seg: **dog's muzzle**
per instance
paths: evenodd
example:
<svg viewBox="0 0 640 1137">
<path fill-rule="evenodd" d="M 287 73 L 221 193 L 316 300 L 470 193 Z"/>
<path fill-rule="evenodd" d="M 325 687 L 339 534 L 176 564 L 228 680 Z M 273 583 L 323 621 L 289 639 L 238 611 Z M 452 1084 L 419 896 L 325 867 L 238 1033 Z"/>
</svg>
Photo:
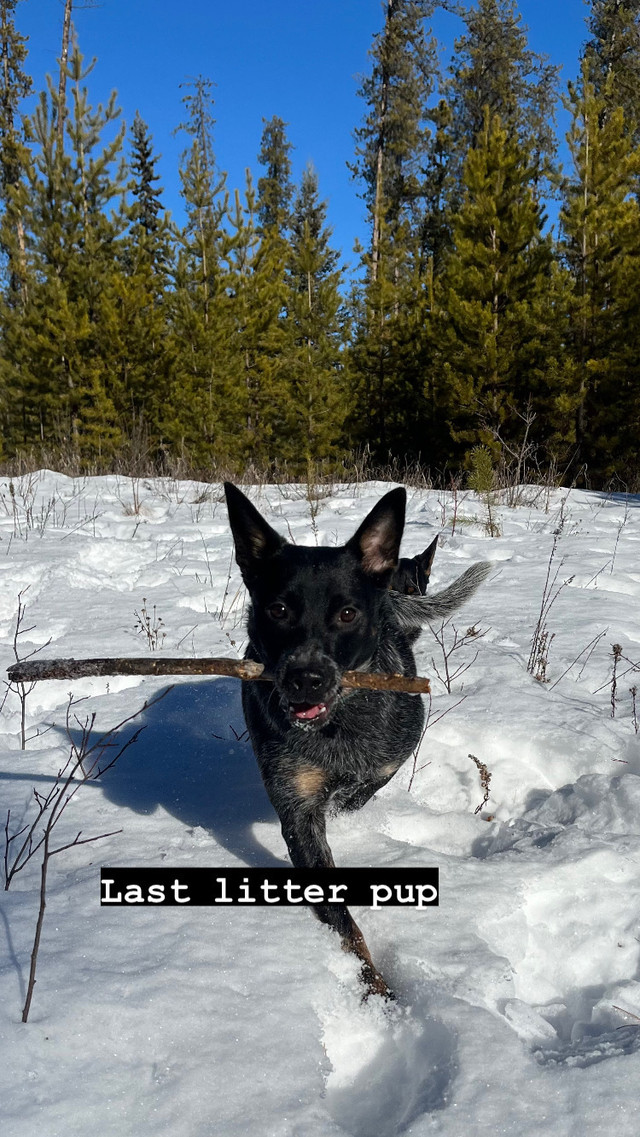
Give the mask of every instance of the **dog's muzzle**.
<svg viewBox="0 0 640 1137">
<path fill-rule="evenodd" d="M 306 653 L 293 653 L 283 663 L 276 673 L 276 684 L 286 706 L 291 723 L 308 730 L 317 729 L 328 721 L 340 691 L 340 673 L 335 663 L 330 657 L 319 654 L 310 656 Z"/>
</svg>

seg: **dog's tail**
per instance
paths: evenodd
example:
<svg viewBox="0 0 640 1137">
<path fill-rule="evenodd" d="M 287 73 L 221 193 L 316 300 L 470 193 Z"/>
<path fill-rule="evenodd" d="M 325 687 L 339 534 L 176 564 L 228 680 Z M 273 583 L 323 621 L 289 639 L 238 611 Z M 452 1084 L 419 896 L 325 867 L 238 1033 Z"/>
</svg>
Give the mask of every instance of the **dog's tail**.
<svg viewBox="0 0 640 1137">
<path fill-rule="evenodd" d="M 410 630 L 415 630 L 432 621 L 445 619 L 471 596 L 486 578 L 494 566 L 492 562 L 479 562 L 469 568 L 447 588 L 435 594 L 421 595 L 405 595 L 391 590 L 389 594 L 394 614 L 401 627 Z"/>
</svg>

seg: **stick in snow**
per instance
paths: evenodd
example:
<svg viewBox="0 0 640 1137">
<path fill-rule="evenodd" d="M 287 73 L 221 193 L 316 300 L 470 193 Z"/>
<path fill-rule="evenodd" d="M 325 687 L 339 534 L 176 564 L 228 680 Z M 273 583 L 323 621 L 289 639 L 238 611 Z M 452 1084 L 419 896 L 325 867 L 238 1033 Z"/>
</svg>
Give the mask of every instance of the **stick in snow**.
<svg viewBox="0 0 640 1137">
<path fill-rule="evenodd" d="M 15 664 L 7 670 L 10 682 L 32 682 L 49 679 L 73 679 L 97 676 L 130 675 L 160 676 L 175 675 L 218 675 L 250 680 L 274 681 L 265 670 L 263 665 L 251 660 L 237 660 L 229 658 L 119 658 L 110 659 L 102 658 L 76 660 L 72 658 L 23 662 Z M 429 679 L 392 674 L 346 671 L 342 676 L 343 687 L 405 692 L 415 694 L 430 693 Z"/>
</svg>

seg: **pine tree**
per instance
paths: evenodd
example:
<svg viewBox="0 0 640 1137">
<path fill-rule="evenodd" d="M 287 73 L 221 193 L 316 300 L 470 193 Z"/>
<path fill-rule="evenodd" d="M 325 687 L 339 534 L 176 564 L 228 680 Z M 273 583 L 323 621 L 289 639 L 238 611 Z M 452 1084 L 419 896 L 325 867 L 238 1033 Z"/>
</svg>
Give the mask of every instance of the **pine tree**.
<svg viewBox="0 0 640 1137">
<path fill-rule="evenodd" d="M 632 193 L 640 173 L 640 149 L 633 146 L 622 108 L 607 107 L 607 94 L 598 94 L 589 79 L 589 63 L 586 59 L 579 84 L 570 85 L 569 100 L 573 120 L 568 139 L 573 161 L 573 173 L 564 184 L 564 203 L 561 215 L 563 250 L 575 282 L 570 308 L 570 341 L 577 370 L 575 397 L 575 433 L 579 461 L 588 465 L 588 477 L 601 481 L 618 471 L 624 476 L 637 469 L 637 441 L 640 425 L 640 327 L 636 300 L 640 286 L 638 255 L 640 248 L 640 206 Z"/>
<path fill-rule="evenodd" d="M 509 138 L 515 138 L 530 156 L 531 176 L 536 187 L 543 178 L 555 153 L 554 120 L 558 68 L 550 65 L 547 58 L 530 50 L 527 41 L 527 28 L 523 25 L 514 0 L 478 0 L 477 5 L 463 13 L 467 31 L 455 41 L 455 52 L 444 87 L 444 94 L 451 111 L 450 127 L 452 172 L 455 180 L 461 177 L 466 154 L 484 129 L 486 108 L 492 117 L 498 116 Z"/>
<path fill-rule="evenodd" d="M 419 245 L 423 275 L 437 276 L 442 268 L 446 252 L 450 248 L 452 216 L 451 202 L 456 199 L 457 187 L 451 134 L 452 110 L 446 99 L 440 99 L 436 107 L 430 111 L 431 133 L 426 157 L 423 187 L 424 207 L 418 229 Z"/>
<path fill-rule="evenodd" d="M 365 288 L 355 288 L 351 298 L 354 327 L 348 361 L 348 375 L 350 411 L 347 426 L 351 445 L 366 446 L 376 460 L 387 462 L 389 458 L 433 460 L 432 416 L 426 394 L 426 380 L 430 373 L 429 343 L 426 332 L 430 317 L 431 276 L 422 276 L 417 241 L 404 231 L 396 232 L 393 241 L 383 222 L 379 242 L 380 256 L 375 280 L 368 280 Z M 402 271 L 394 254 L 400 246 L 403 252 Z"/>
<path fill-rule="evenodd" d="M 354 295 L 355 326 L 350 361 L 351 403 L 359 412 L 353 414 L 350 425 L 353 441 L 370 446 L 376 456 L 386 460 L 389 450 L 403 455 L 420 448 L 423 380 L 418 377 L 424 365 L 420 335 L 416 337 L 416 314 L 419 327 L 425 311 L 426 281 L 432 270 L 432 259 L 424 256 L 426 188 L 424 170 L 429 149 L 428 102 L 438 70 L 434 42 L 424 26 L 434 6 L 421 0 L 386 0 L 384 29 L 373 39 L 371 75 L 364 79 L 360 92 L 368 107 L 364 122 L 356 132 L 356 160 L 351 171 L 361 180 L 371 228 L 371 246 L 363 255 L 364 280 Z"/>
<path fill-rule="evenodd" d="M 184 130 L 191 139 L 191 148 L 183 153 L 180 174 L 187 218 L 183 239 L 196 266 L 195 278 L 198 282 L 203 325 L 208 326 L 210 298 L 215 291 L 218 268 L 217 244 L 226 207 L 224 194 L 226 175 L 217 171 L 213 145 L 213 128 L 215 124 L 212 114 L 211 81 L 201 76 L 188 84 L 188 91 L 182 100 L 188 112 L 188 119 L 175 130 Z"/>
<path fill-rule="evenodd" d="M 618 107 L 622 109 L 626 125 L 636 145 L 640 140 L 640 0 L 591 0 L 591 9 L 588 25 L 592 37 L 584 47 L 584 58 L 586 65 L 586 75 L 596 94 L 603 97 L 602 115 L 614 110 Z"/>
<path fill-rule="evenodd" d="M 408 219 L 414 220 L 422 196 L 422 175 L 428 148 L 429 137 L 427 101 L 433 89 L 437 70 L 435 42 L 425 31 L 424 21 L 433 12 L 433 5 L 422 0 L 387 0 L 384 29 L 375 36 L 371 53 L 373 63 L 371 75 L 364 79 L 359 93 L 368 107 L 363 124 L 355 132 L 357 157 L 351 171 L 363 184 L 363 193 L 371 223 L 371 248 L 370 277 L 375 281 L 381 252 L 381 233 L 383 225 L 391 233 Z"/>
<path fill-rule="evenodd" d="M 483 129 L 468 154 L 463 171 L 463 198 L 453 226 L 453 248 L 438 288 L 438 316 L 433 330 L 437 341 L 435 402 L 448 421 L 454 445 L 448 456 L 457 461 L 479 443 L 494 445 L 497 435 L 508 441 L 517 437 L 519 426 L 517 413 L 530 401 L 539 417 L 537 428 L 546 440 L 554 428 L 554 403 L 563 368 L 557 294 L 562 294 L 562 283 L 554 269 L 550 239 L 542 237 L 543 215 L 532 188 L 533 167 L 526 148 L 487 110 Z"/>
<path fill-rule="evenodd" d="M 313 469 L 318 462 L 336 455 L 346 411 L 342 360 L 344 307 L 340 291 L 342 272 L 338 265 L 339 254 L 329 246 L 331 231 L 326 224 L 326 203 L 319 200 L 317 174 L 309 165 L 303 172 L 301 184 L 294 205 L 291 224 L 291 249 L 288 266 L 287 329 L 294 342 L 286 367 L 291 391 L 287 442 L 288 456 L 292 459 L 304 457 L 308 469 Z"/>
<path fill-rule="evenodd" d="M 290 144 L 286 132 L 286 123 L 276 116 L 264 123 L 258 160 L 265 170 L 257 181 L 257 196 L 249 179 L 246 195 L 247 237 L 251 250 L 250 256 L 236 259 L 236 284 L 234 292 L 239 320 L 237 339 L 243 346 L 243 371 L 245 380 L 247 441 L 251 452 L 262 464 L 287 457 L 290 453 L 288 435 L 295 416 L 296 393 L 292 365 L 295 354 L 296 332 L 295 322 L 288 318 L 288 266 L 291 254 L 292 203 L 294 188 L 291 179 Z M 242 248 L 243 234 L 236 211 L 235 228 Z"/>
<path fill-rule="evenodd" d="M 118 407 L 121 391 L 110 365 L 110 342 L 103 325 L 104 306 L 112 285 L 114 252 L 127 221 L 121 206 L 125 170 L 120 162 L 124 127 L 106 144 L 101 143 L 104 129 L 117 121 L 119 114 L 113 94 L 106 107 L 92 108 L 84 82 L 94 65 L 84 70 L 81 52 L 75 43 L 68 74 L 72 87 L 72 110 L 66 121 L 67 150 L 59 152 L 56 123 L 56 93 L 51 83 L 48 94 L 42 93 L 30 126 L 37 150 L 31 176 L 26 227 L 32 249 L 32 269 L 28 300 L 20 319 L 7 321 L 4 369 L 14 411 L 10 428 L 14 447 L 31 443 L 61 444 L 83 460 L 104 462 L 113 454 L 119 443 Z"/>
<path fill-rule="evenodd" d="M 27 56 L 26 38 L 17 31 L 14 18 L 18 0 L 0 0 L 0 207 L 2 214 L 0 221 L 0 252 L 3 256 L 7 290 L 6 299 L 9 305 L 25 301 L 27 264 L 24 222 L 25 196 L 24 180 L 29 163 L 29 154 L 20 117 L 20 103 L 31 91 L 32 83 L 23 66 Z"/>
<path fill-rule="evenodd" d="M 261 467 L 283 457 L 291 414 L 292 389 L 287 366 L 291 351 L 291 329 L 287 329 L 285 320 L 287 289 L 285 273 L 288 245 L 276 232 L 260 233 L 257 198 L 248 172 L 244 207 L 237 193 L 231 218 L 232 232 L 225 283 L 231 326 L 233 370 L 239 381 L 236 397 L 241 400 L 242 435 L 239 441 L 238 456 Z"/>
<path fill-rule="evenodd" d="M 157 161 L 147 126 L 136 113 L 131 133 L 131 156 L 129 165 L 134 177 L 130 185 L 134 201 L 127 209 L 128 228 L 115 251 L 110 286 L 103 299 L 102 320 L 108 340 L 112 372 L 117 377 L 120 390 L 119 405 L 123 421 L 123 443 L 139 450 L 152 448 L 155 455 L 161 440 L 161 423 L 166 412 L 172 361 L 170 350 L 168 298 L 173 240 L 172 230 L 167 216 L 162 213 L 161 189 L 154 184 L 160 180 L 154 171 Z M 143 458 L 142 453 L 130 457 Z"/>
<path fill-rule="evenodd" d="M 228 458 L 228 426 L 234 411 L 234 395 L 228 363 L 229 328 L 220 314 L 226 310 L 224 258 L 228 243 L 224 225 L 227 213 L 226 175 L 218 170 L 214 150 L 211 80 L 199 77 L 188 85 L 183 101 L 188 116 L 178 129 L 186 132 L 191 144 L 183 154 L 180 172 L 187 222 L 181 234 L 176 264 L 174 288 L 168 296 L 173 358 L 171 388 L 160 424 L 163 438 L 188 460 L 203 465 Z"/>
</svg>

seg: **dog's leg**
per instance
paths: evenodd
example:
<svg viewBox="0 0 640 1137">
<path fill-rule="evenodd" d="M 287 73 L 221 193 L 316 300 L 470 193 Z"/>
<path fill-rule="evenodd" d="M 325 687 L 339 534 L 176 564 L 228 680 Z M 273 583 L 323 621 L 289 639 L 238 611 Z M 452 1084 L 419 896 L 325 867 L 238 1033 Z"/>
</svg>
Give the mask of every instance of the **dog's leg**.
<svg viewBox="0 0 640 1137">
<path fill-rule="evenodd" d="M 384 770 L 384 776 L 373 781 L 359 783 L 350 791 L 338 797 L 339 808 L 346 812 L 353 812 L 362 808 L 370 798 L 386 785 L 396 773 L 402 763 L 392 762 Z"/>
<path fill-rule="evenodd" d="M 281 821 L 282 831 L 293 865 L 298 868 L 334 868 L 335 864 L 326 837 L 326 797 L 323 771 L 308 768 L 297 772 L 292 779 L 294 791 L 292 796 L 290 782 L 286 801 L 282 792 L 282 782 L 276 786 L 266 783 L 267 790 Z M 343 949 L 356 955 L 361 962 L 361 978 L 366 990 L 365 998 L 372 994 L 378 994 L 393 1000 L 394 995 L 375 966 L 362 933 L 345 904 L 327 904 L 312 905 L 316 916 L 340 935 Z"/>
</svg>

